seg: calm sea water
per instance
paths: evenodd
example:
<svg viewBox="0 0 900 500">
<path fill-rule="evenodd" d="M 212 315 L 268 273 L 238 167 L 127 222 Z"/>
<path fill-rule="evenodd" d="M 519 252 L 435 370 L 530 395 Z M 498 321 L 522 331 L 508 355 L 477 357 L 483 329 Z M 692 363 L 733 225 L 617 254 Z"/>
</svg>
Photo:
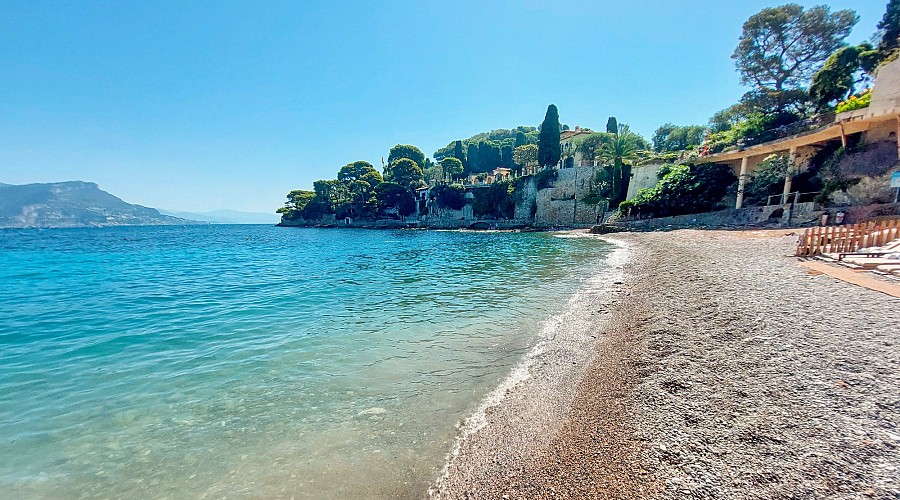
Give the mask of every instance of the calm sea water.
<svg viewBox="0 0 900 500">
<path fill-rule="evenodd" d="M 590 273 L 602 268 L 602 256 L 611 249 L 599 240 L 538 234 L 291 229 L 260 226 L 196 226 L 43 230 L 0 230 L 0 497 L 325 497 L 418 496 L 438 473 L 456 435 L 456 427 L 509 372 L 535 342 L 543 322 L 566 306 L 566 299 Z"/>
</svg>

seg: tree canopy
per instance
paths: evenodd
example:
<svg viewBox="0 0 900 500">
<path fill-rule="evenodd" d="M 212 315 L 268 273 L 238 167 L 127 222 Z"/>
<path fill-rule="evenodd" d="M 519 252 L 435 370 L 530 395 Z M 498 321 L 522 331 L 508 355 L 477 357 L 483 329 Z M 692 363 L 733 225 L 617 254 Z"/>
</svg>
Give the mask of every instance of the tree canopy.
<svg viewBox="0 0 900 500">
<path fill-rule="evenodd" d="M 392 209 L 396 209 L 401 216 L 407 216 L 415 213 L 416 207 L 415 198 L 410 190 L 399 184 L 388 182 L 383 182 L 375 187 L 376 198 L 379 212 L 383 213 L 387 210 Z"/>
<path fill-rule="evenodd" d="M 464 171 L 464 167 L 462 162 L 458 159 L 454 157 L 446 157 L 439 162 L 443 170 L 444 174 L 452 179 L 461 175 Z"/>
<path fill-rule="evenodd" d="M 687 126 L 679 126 L 669 123 L 667 123 L 658 128 L 655 132 L 652 138 L 653 146 L 656 152 L 682 151 L 690 147 L 699 145 L 703 143 L 706 131 L 706 127 L 697 125 Z"/>
<path fill-rule="evenodd" d="M 612 134 L 611 139 L 601 144 L 598 156 L 610 167 L 608 172 L 610 185 L 609 198 L 611 206 L 615 206 L 625 199 L 631 169 L 625 166 L 634 162 L 638 157 L 637 152 L 639 148 L 639 136 L 631 131 L 627 125 L 621 124 L 616 134 Z"/>
<path fill-rule="evenodd" d="M 618 133 L 619 126 L 616 117 L 612 116 L 608 118 L 606 127 L 606 131 L 610 134 L 614 134 Z"/>
<path fill-rule="evenodd" d="M 843 100 L 854 93 L 856 84 L 863 80 L 857 77 L 857 73 L 865 69 L 870 69 L 870 64 L 865 59 L 861 59 L 862 54 L 873 50 L 872 46 L 866 42 L 857 46 L 849 46 L 840 48 L 831 55 L 822 67 L 813 77 L 809 92 L 810 97 L 819 109 L 827 109 L 833 102 Z"/>
<path fill-rule="evenodd" d="M 415 164 L 421 168 L 425 165 L 425 155 L 417 146 L 398 144 L 391 148 L 389 153 L 388 160 L 389 165 L 399 160 L 404 158 L 412 160 Z"/>
<path fill-rule="evenodd" d="M 788 4 L 764 9 L 744 23 L 739 43 L 732 56 L 740 74 L 742 83 L 762 89 L 772 89 L 779 92 L 788 88 L 800 88 L 806 85 L 813 73 L 843 42 L 859 19 L 855 12 L 848 10 L 841 10 L 832 13 L 828 6 L 817 6 L 806 10 L 798 4 Z"/>
<path fill-rule="evenodd" d="M 538 161 L 540 166 L 554 166 L 558 164 L 561 155 L 560 140 L 560 130 L 558 110 L 555 105 L 550 104 L 541 127 L 538 146 Z"/>
<path fill-rule="evenodd" d="M 877 26 L 880 34 L 880 41 L 877 48 L 882 59 L 886 58 L 889 54 L 897 49 L 900 45 L 900 0 L 889 0 L 884 16 Z"/>
<path fill-rule="evenodd" d="M 484 132 L 476 134 L 466 139 L 451 142 L 446 146 L 435 151 L 432 156 L 438 161 L 442 160 L 445 156 L 454 156 L 461 160 L 468 170 L 466 153 L 469 146 L 473 144 L 477 146 L 481 142 L 500 148 L 507 145 L 516 146 L 528 143 L 536 143 L 538 136 L 537 128 L 529 126 L 519 126 L 512 129 L 496 129 L 489 132 Z M 459 150 L 457 150 L 457 143 L 459 143 Z M 462 153 L 458 156 L 457 152 Z"/>
<path fill-rule="evenodd" d="M 611 140 L 613 134 L 605 133 L 592 133 L 579 142 L 576 147 L 577 152 L 581 153 L 583 159 L 593 164 L 594 161 L 598 158 L 600 147 Z"/>
<path fill-rule="evenodd" d="M 431 196 L 435 201 L 439 207 L 455 210 L 460 210 L 466 205 L 465 190 L 462 185 L 456 184 L 451 185 L 441 185 L 437 186 L 431 190 Z"/>
<path fill-rule="evenodd" d="M 405 157 L 402 157 L 390 163 L 386 169 L 384 178 L 386 182 L 398 184 L 412 190 L 416 189 L 422 186 L 424 179 L 423 171 L 415 161 Z"/>
<path fill-rule="evenodd" d="M 338 171 L 337 180 L 348 183 L 357 180 L 366 182 L 373 186 L 383 181 L 382 176 L 374 167 L 371 163 L 361 160 L 350 163 L 344 166 Z"/>
<path fill-rule="evenodd" d="M 534 144 L 527 144 L 514 148 L 513 154 L 514 162 L 521 167 L 538 165 L 538 146 Z"/>
</svg>

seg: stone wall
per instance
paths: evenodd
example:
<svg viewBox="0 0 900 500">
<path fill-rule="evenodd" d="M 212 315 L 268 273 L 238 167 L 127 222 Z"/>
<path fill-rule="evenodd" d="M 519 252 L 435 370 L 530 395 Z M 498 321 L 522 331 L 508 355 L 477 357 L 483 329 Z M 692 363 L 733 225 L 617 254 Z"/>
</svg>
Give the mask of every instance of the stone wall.
<svg viewBox="0 0 900 500">
<path fill-rule="evenodd" d="M 590 193 L 591 179 L 597 168 L 577 166 L 572 168 L 565 168 L 557 170 L 557 178 L 551 188 L 539 190 L 536 194 L 536 211 L 533 224 L 538 227 L 567 226 L 576 226 L 587 225 L 596 223 L 596 216 L 599 208 L 595 205 L 590 205 L 582 201 Z"/>
<path fill-rule="evenodd" d="M 713 212 L 649 219 L 627 220 L 620 221 L 621 225 L 626 227 L 630 230 L 643 231 L 662 229 L 672 229 L 690 227 L 709 227 L 776 225 L 787 224 L 787 216 L 781 206 L 769 206 L 765 207 L 750 207 L 739 209 L 730 209 Z M 816 210 L 815 203 L 798 203 L 791 215 L 790 224 L 799 226 L 817 223 L 823 211 Z"/>
<path fill-rule="evenodd" d="M 900 60 L 896 60 L 882 66 L 878 69 L 874 87 L 873 86 L 871 102 L 867 112 L 870 115 L 890 114 L 896 111 L 900 102 Z"/>
<path fill-rule="evenodd" d="M 653 188 L 659 181 L 657 173 L 662 164 L 653 164 L 651 165 L 644 165 L 632 167 L 631 176 L 627 193 L 626 199 L 630 200 L 634 198 L 639 190 L 646 188 Z"/>
<path fill-rule="evenodd" d="M 871 219 L 876 217 L 895 216 L 900 216 L 900 203 L 891 203 L 889 204 L 875 204 L 864 206 L 842 207 L 832 207 L 827 210 L 833 218 L 838 211 L 844 210 L 845 214 L 845 224 L 853 224 Z"/>
</svg>

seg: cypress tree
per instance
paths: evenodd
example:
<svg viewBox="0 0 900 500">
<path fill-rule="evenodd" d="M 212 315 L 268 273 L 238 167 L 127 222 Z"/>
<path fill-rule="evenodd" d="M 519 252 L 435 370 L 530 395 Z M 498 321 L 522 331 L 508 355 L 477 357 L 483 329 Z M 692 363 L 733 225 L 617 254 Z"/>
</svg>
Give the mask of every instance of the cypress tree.
<svg viewBox="0 0 900 500">
<path fill-rule="evenodd" d="M 611 116 L 608 120 L 606 127 L 606 131 L 611 134 L 618 134 L 618 125 L 617 120 L 616 118 Z"/>
<path fill-rule="evenodd" d="M 479 171 L 480 172 L 486 172 L 492 169 L 491 164 L 491 146 L 484 141 L 478 143 Z"/>
<path fill-rule="evenodd" d="M 501 150 L 501 160 L 500 165 L 507 168 L 513 168 L 515 167 L 513 159 L 513 147 L 509 145 L 505 145 Z"/>
<path fill-rule="evenodd" d="M 454 152 L 453 156 L 459 160 L 465 165 L 466 158 L 463 152 L 462 141 L 457 140 L 454 147 Z"/>
<path fill-rule="evenodd" d="M 480 171 L 479 158 L 479 151 L 477 145 L 470 143 L 467 149 L 467 160 L 465 164 L 466 169 L 466 173 L 476 173 Z"/>
<path fill-rule="evenodd" d="M 515 139 L 515 143 L 514 147 L 518 147 L 526 144 L 526 137 L 524 133 L 520 131 L 521 132 L 517 132 Z"/>
<path fill-rule="evenodd" d="M 502 155 L 500 147 L 496 146 L 491 146 L 491 161 L 489 170 L 492 170 L 501 166 L 502 164 Z"/>
<path fill-rule="evenodd" d="M 561 154 L 560 141 L 560 127 L 557 107 L 551 103 L 548 108 L 544 121 L 542 122 L 538 146 L 538 159 L 540 166 L 544 167 L 557 165 L 560 159 Z"/>
</svg>

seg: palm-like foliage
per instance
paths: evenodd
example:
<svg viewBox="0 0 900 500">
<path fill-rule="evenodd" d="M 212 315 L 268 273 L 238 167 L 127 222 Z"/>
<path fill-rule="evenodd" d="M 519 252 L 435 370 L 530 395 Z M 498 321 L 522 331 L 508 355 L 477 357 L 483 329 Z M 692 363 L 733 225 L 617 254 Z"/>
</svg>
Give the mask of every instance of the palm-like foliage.
<svg viewBox="0 0 900 500">
<path fill-rule="evenodd" d="M 602 159 L 614 165 L 620 166 L 628 162 L 632 162 L 638 159 L 638 137 L 636 133 L 631 132 L 628 125 L 619 125 L 619 130 L 617 134 L 611 134 L 610 140 L 605 141 L 601 144 L 598 156 Z"/>
<path fill-rule="evenodd" d="M 610 140 L 601 144 L 598 155 L 600 159 L 605 161 L 612 166 L 611 177 L 611 205 L 617 205 L 623 198 L 623 191 L 625 186 L 624 165 L 638 160 L 639 136 L 631 131 L 627 125 L 621 124 L 618 128 L 618 133 L 612 134 Z"/>
</svg>

